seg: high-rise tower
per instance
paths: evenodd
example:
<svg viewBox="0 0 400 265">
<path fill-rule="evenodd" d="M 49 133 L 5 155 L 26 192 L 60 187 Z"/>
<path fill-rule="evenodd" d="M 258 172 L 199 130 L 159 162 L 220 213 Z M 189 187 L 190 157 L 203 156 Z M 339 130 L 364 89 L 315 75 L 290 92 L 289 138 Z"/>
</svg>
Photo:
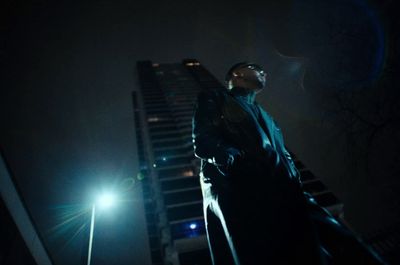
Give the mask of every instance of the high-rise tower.
<svg viewBox="0 0 400 265">
<path fill-rule="evenodd" d="M 183 60 L 183 63 L 163 64 L 153 63 L 149 61 L 141 61 L 136 64 L 139 76 L 140 90 L 133 91 L 133 99 L 140 171 L 138 177 L 142 179 L 148 232 L 152 259 L 153 264 L 195 265 L 210 264 L 209 254 L 204 225 L 201 193 L 198 174 L 199 170 L 199 160 L 194 157 L 191 134 L 194 105 L 200 90 L 225 89 L 219 81 L 196 60 Z M 305 190 L 314 195 L 317 202 L 328 209 L 336 216 L 341 216 L 343 205 L 299 160 L 295 160 L 297 166 L 301 172 Z"/>
</svg>

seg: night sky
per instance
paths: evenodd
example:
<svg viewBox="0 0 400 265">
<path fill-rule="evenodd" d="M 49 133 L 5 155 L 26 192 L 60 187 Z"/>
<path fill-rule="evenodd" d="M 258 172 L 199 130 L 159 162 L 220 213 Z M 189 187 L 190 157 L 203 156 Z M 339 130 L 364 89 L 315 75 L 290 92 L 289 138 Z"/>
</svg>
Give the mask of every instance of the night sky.
<svg viewBox="0 0 400 265">
<path fill-rule="evenodd" d="M 196 58 L 221 81 L 230 65 L 240 61 L 254 61 L 266 67 L 268 87 L 256 98 L 275 119 L 282 129 L 288 146 L 343 202 L 346 221 L 361 235 L 400 222 L 400 184 L 400 142 L 399 77 L 399 26 L 395 18 L 394 1 L 337 0 L 333 1 L 306 0 L 302 1 L 181 1 L 8 1 L 0 4 L 1 24 L 0 60 L 2 69 L 1 86 L 1 147 L 32 216 L 56 265 L 78 264 L 86 245 L 90 215 L 89 209 L 93 194 L 107 188 L 120 191 L 121 203 L 110 213 L 100 213 L 96 221 L 93 256 L 95 264 L 150 264 L 139 183 L 133 181 L 137 172 L 136 149 L 131 91 L 138 89 L 136 61 L 145 60 L 161 63 L 181 62 L 185 58 Z"/>
</svg>

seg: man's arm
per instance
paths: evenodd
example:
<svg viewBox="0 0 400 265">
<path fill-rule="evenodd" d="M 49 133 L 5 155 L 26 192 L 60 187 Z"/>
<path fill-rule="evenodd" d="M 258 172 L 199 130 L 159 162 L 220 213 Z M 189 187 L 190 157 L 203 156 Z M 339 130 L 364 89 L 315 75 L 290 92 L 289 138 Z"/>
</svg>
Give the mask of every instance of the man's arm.
<svg viewBox="0 0 400 265">
<path fill-rule="evenodd" d="M 285 155 L 290 167 L 291 167 L 293 177 L 297 178 L 297 179 L 301 185 L 301 181 L 300 176 L 301 176 L 300 172 L 297 168 L 292 157 L 288 151 L 287 150 L 285 146 L 284 147 L 284 151 Z"/>
<path fill-rule="evenodd" d="M 197 157 L 217 166 L 227 166 L 228 164 L 232 164 L 235 157 L 240 156 L 240 150 L 224 138 L 221 132 L 220 126 L 222 121 L 220 109 L 217 102 L 218 102 L 216 92 L 206 91 L 208 92 L 201 92 L 198 97 L 193 119 L 193 129 L 192 136 L 194 147 L 194 152 Z"/>
</svg>

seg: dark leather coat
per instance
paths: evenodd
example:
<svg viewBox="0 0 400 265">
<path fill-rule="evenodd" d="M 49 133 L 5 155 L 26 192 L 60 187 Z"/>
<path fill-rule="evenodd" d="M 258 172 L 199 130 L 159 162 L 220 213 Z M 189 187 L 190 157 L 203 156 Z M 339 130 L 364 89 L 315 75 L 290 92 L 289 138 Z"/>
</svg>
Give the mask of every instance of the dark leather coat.
<svg viewBox="0 0 400 265">
<path fill-rule="evenodd" d="M 204 211 L 209 244 L 214 264 L 321 264 L 317 240 L 312 226 L 306 212 L 306 202 L 302 192 L 298 172 L 288 152 L 285 147 L 281 131 L 272 118 L 257 104 L 247 104 L 230 91 L 206 91 L 199 94 L 193 121 L 193 138 L 195 155 L 201 159 L 201 170 L 200 174 L 204 203 Z"/>
</svg>

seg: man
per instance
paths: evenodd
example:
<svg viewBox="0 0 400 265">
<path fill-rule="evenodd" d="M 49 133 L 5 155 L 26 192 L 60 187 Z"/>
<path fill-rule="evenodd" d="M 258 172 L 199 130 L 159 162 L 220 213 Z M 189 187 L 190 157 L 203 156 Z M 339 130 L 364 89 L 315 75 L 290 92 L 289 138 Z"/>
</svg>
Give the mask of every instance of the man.
<svg viewBox="0 0 400 265">
<path fill-rule="evenodd" d="M 245 265 L 258 264 L 384 264 L 371 252 L 347 229 L 341 225 L 325 210 L 317 205 L 310 195 L 303 193 L 299 174 L 288 151 L 285 147 L 281 131 L 269 114 L 255 101 L 256 94 L 263 90 L 266 84 L 266 76 L 264 71 L 259 65 L 243 62 L 232 66 L 226 76 L 227 90 L 204 91 L 199 94 L 193 121 L 193 138 L 195 155 L 201 159 L 201 170 L 200 174 L 204 205 L 204 213 L 208 239 L 212 260 L 215 265 L 226 264 Z"/>
<path fill-rule="evenodd" d="M 235 65 L 228 72 L 226 78 L 228 91 L 206 91 L 199 94 L 193 122 L 193 138 L 195 154 L 201 161 L 201 183 L 204 201 L 204 210 L 209 246 L 214 264 L 322 264 L 318 241 L 306 209 L 306 200 L 302 192 L 298 172 L 288 152 L 285 148 L 281 131 L 274 121 L 255 100 L 256 94 L 264 89 L 266 82 L 266 76 L 264 70 L 256 64 L 243 62 Z"/>
</svg>

